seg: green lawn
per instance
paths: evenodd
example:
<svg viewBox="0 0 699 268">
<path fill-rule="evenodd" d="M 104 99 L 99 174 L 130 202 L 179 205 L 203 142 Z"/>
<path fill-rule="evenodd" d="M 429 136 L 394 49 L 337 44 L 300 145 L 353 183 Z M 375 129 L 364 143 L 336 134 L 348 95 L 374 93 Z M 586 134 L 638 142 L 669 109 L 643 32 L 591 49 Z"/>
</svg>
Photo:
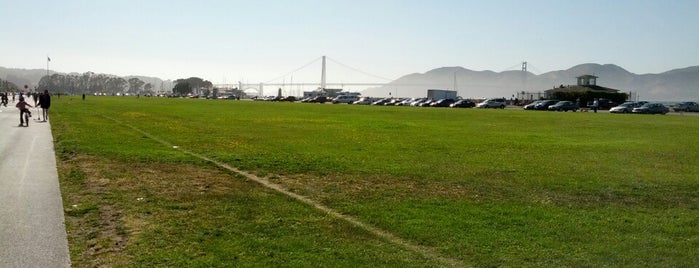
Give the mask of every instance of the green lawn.
<svg viewBox="0 0 699 268">
<path fill-rule="evenodd" d="M 88 97 L 84 103 L 78 98 L 55 98 L 51 113 L 74 266 L 234 266 L 355 267 L 398 266 L 421 267 L 450 265 L 437 258 L 450 259 L 463 266 L 559 267 L 564 266 L 699 267 L 699 243 L 699 116 L 661 116 L 492 110 L 362 106 L 150 98 Z M 230 172 L 174 148 L 172 144 L 260 176 L 333 209 L 431 251 L 427 254 L 403 247 Z"/>
</svg>

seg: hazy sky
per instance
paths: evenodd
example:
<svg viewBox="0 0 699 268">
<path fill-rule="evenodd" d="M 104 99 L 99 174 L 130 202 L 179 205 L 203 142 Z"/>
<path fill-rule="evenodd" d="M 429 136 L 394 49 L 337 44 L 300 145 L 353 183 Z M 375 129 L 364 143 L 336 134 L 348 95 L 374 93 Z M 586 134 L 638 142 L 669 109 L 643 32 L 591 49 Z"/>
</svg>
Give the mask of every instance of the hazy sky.
<svg viewBox="0 0 699 268">
<path fill-rule="evenodd" d="M 172 79 L 196 76 L 218 83 L 265 82 L 288 73 L 324 55 L 336 61 L 374 75 L 391 78 L 445 66 L 462 66 L 469 69 L 499 71 L 520 69 L 520 62 L 529 61 L 529 70 L 537 74 L 585 63 L 615 63 L 637 74 L 662 72 L 673 69 L 699 65 L 699 0 L 680 1 L 608 0 L 575 1 L 559 0 L 544 1 L 392 0 L 330 0 L 248 1 L 106 0 L 72 1 L 0 0 L 0 19 L 3 27 L 0 36 L 0 67 L 46 69 L 46 56 L 51 56 L 50 69 L 62 72 L 92 72 L 122 75 L 141 75 Z M 328 62 L 328 82 L 374 82 L 382 80 L 353 71 L 334 62 Z M 289 82 L 317 82 L 320 78 L 320 62 L 316 61 L 307 68 L 280 79 Z"/>
</svg>

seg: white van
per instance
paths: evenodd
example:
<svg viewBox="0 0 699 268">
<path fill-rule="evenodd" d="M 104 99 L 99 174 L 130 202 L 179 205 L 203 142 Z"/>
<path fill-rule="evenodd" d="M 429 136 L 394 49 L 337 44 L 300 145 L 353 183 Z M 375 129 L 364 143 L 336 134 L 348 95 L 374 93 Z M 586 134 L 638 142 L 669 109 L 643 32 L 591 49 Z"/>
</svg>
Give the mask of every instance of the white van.
<svg viewBox="0 0 699 268">
<path fill-rule="evenodd" d="M 341 103 L 351 103 L 358 100 L 360 98 L 356 95 L 340 95 L 336 97 L 332 100 L 333 105 L 334 104 Z"/>
</svg>

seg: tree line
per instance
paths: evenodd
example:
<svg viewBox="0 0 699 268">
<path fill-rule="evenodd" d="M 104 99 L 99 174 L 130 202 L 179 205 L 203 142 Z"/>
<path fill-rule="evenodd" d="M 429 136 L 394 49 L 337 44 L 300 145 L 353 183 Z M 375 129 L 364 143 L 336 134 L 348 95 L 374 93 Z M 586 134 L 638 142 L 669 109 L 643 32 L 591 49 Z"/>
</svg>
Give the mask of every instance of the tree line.
<svg viewBox="0 0 699 268">
<path fill-rule="evenodd" d="M 154 86 L 150 83 L 146 83 L 138 78 L 131 78 L 127 80 L 123 78 L 101 74 L 95 74 L 90 71 L 80 75 L 64 74 L 54 74 L 42 77 L 38 84 L 37 91 L 50 90 L 48 91 L 64 94 L 105 94 L 112 95 L 128 93 L 133 95 L 140 94 L 154 94 L 153 90 Z"/>
<path fill-rule="evenodd" d="M 19 90 L 19 87 L 15 84 L 6 80 L 0 79 L 0 92 L 15 92 Z"/>
<path fill-rule="evenodd" d="M 58 94 L 86 94 L 90 95 L 95 94 L 117 95 L 118 94 L 145 95 L 155 95 L 154 87 L 151 83 L 147 83 L 136 77 L 127 79 L 115 76 L 102 74 L 96 74 L 92 72 L 87 72 L 82 74 L 62 74 L 56 73 L 49 76 L 43 76 L 39 81 L 38 86 L 35 90 L 40 92 L 46 90 Z M 207 96 L 219 96 L 219 89 L 213 87 L 212 82 L 196 77 L 191 77 L 184 79 L 178 79 L 174 81 L 175 85 L 172 91 L 173 95 L 180 96 L 185 96 L 192 94 Z M 231 93 L 237 96 L 245 95 L 236 88 Z M 9 91 L 20 90 L 17 86 L 13 84 L 6 86 L 13 89 Z M 10 82 L 5 81 L 6 84 Z"/>
<path fill-rule="evenodd" d="M 173 94 L 177 96 L 186 96 L 191 94 L 198 95 L 205 97 L 218 97 L 220 93 L 218 88 L 213 87 L 213 84 L 209 81 L 201 78 L 195 77 L 191 77 L 184 79 L 178 79 L 174 81 L 175 85 L 173 89 Z M 245 94 L 236 88 L 229 93 L 235 96 L 242 96 Z"/>
</svg>

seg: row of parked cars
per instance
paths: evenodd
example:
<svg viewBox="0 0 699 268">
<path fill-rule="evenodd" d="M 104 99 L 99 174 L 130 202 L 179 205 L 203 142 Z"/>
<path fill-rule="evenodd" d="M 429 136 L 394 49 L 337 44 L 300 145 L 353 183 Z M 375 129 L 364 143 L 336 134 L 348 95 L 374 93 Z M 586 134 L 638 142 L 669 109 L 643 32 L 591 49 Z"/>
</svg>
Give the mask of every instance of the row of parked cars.
<svg viewBox="0 0 699 268">
<path fill-rule="evenodd" d="M 609 113 L 630 113 L 653 114 L 665 114 L 669 112 L 669 108 L 661 103 L 653 103 L 645 101 L 640 101 L 636 102 L 628 101 L 616 106 L 609 108 Z M 545 100 L 539 100 L 523 106 L 523 109 L 528 110 L 538 110 L 561 111 L 565 112 L 570 111 L 576 111 L 581 108 L 576 103 L 571 101 Z M 674 111 L 699 111 L 699 105 L 693 102 L 684 102 L 686 103 L 681 103 L 674 107 Z M 697 108 L 693 108 L 695 104 Z M 595 107 L 587 107 L 591 109 Z"/>
<path fill-rule="evenodd" d="M 623 108 L 617 108 L 622 106 L 627 107 L 635 107 L 630 111 L 633 113 L 663 114 L 669 113 L 670 109 L 664 105 L 660 103 L 636 102 L 626 102 L 611 109 L 610 112 L 613 110 L 620 110 Z M 676 112 L 699 112 L 699 104 L 695 102 L 681 102 L 670 106 Z M 628 112 L 628 108 L 626 108 L 622 111 Z"/>
<path fill-rule="evenodd" d="M 380 98 L 362 97 L 355 101 L 349 103 L 349 104 L 360 105 L 371 105 L 394 106 L 403 106 L 426 107 L 441 107 L 464 108 L 470 108 L 476 105 L 474 102 L 464 99 L 457 100 L 448 98 L 435 100 L 427 98 Z M 341 102 L 332 102 L 336 104 Z"/>
<path fill-rule="evenodd" d="M 321 96 L 297 100 L 301 102 L 318 103 L 323 103 L 330 102 L 335 104 L 340 103 L 345 103 L 357 105 L 407 106 L 424 107 L 483 108 L 498 108 L 502 109 L 506 107 L 506 100 L 503 98 L 486 99 L 477 103 L 472 100 L 464 99 L 441 99 L 435 100 L 427 98 L 383 98 L 361 97 L 354 95 L 342 95 L 332 98 Z M 608 105 L 599 105 L 601 109 L 609 109 L 609 113 L 633 113 L 656 114 L 667 114 L 671 109 L 661 103 L 652 103 L 644 101 L 633 102 L 629 101 L 618 105 L 611 103 Z M 571 111 L 576 111 L 580 109 L 577 103 L 572 101 L 546 100 L 538 100 L 523 106 L 524 110 L 539 110 L 560 111 L 564 112 Z M 677 112 L 699 112 L 699 105 L 695 102 L 680 102 L 670 107 Z M 258 100 L 277 101 L 298 101 L 293 97 L 272 97 Z M 591 108 L 589 103 L 587 108 Z"/>
<path fill-rule="evenodd" d="M 575 102 L 569 101 L 547 100 L 539 100 L 523 106 L 523 109 L 528 110 L 541 110 L 562 111 L 566 112 L 569 111 L 576 111 L 580 108 Z"/>
<path fill-rule="evenodd" d="M 695 102 L 682 102 L 678 103 L 673 106 L 673 110 L 676 112 L 699 112 L 699 103 Z"/>
</svg>

